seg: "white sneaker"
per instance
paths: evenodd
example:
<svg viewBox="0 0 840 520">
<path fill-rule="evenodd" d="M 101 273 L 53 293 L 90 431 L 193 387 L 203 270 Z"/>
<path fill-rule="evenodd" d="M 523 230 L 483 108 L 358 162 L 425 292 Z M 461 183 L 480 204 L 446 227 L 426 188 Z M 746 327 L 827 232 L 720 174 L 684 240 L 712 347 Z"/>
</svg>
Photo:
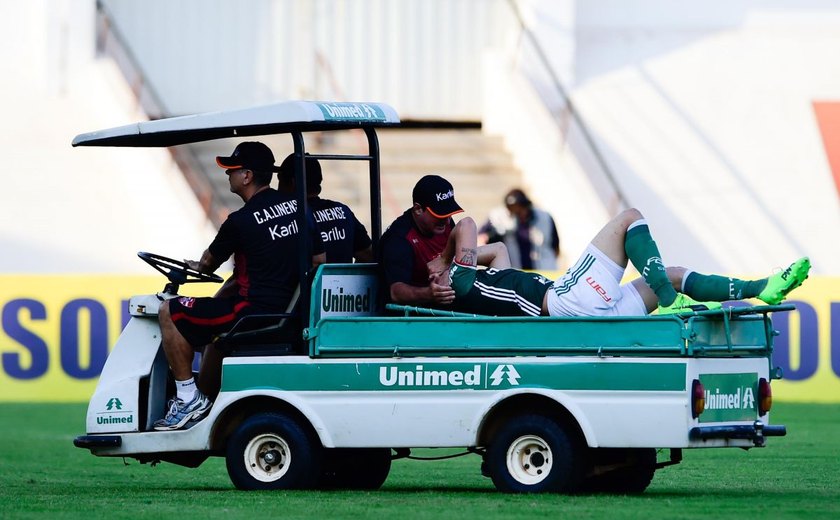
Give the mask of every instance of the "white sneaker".
<svg viewBox="0 0 840 520">
<path fill-rule="evenodd" d="M 194 399 L 187 403 L 177 398 L 170 400 L 170 407 L 165 417 L 159 420 L 154 423 L 154 429 L 160 431 L 180 429 L 190 421 L 195 421 L 200 419 L 212 407 L 212 402 L 201 392 L 197 390 Z"/>
</svg>

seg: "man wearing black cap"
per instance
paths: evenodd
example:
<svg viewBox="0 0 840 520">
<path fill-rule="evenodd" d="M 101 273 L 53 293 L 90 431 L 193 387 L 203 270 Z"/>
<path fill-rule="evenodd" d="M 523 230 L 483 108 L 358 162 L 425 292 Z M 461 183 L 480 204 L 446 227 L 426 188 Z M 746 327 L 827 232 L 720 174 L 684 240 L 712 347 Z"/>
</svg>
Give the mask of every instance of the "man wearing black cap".
<svg viewBox="0 0 840 520">
<path fill-rule="evenodd" d="M 320 164 L 317 159 L 306 155 L 305 162 L 308 204 L 321 235 L 326 253 L 326 261 L 330 263 L 345 263 L 373 261 L 372 242 L 366 229 L 349 207 L 341 202 L 319 198 L 323 177 Z M 294 168 L 294 154 L 290 154 L 283 161 L 278 171 L 279 187 L 280 192 L 293 194 L 295 185 Z"/>
<path fill-rule="evenodd" d="M 243 198 L 244 206 L 228 216 L 211 244 L 198 261 L 187 261 L 190 267 L 205 273 L 212 273 L 233 254 L 234 260 L 233 275 L 213 298 L 182 297 L 164 301 L 159 311 L 163 348 L 175 379 L 177 392 L 165 417 L 154 424 L 155 430 L 174 430 L 202 417 L 210 408 L 212 402 L 196 387 L 191 368 L 195 350 L 206 345 L 201 370 L 201 381 L 205 381 L 205 368 L 213 373 L 208 379 L 217 379 L 222 357 L 211 345 L 213 337 L 230 329 L 240 317 L 248 314 L 285 312 L 299 283 L 298 259 L 301 233 L 310 230 L 314 265 L 324 262 L 323 245 L 313 223 L 306 224 L 293 197 L 268 187 L 275 167 L 273 154 L 267 146 L 258 142 L 243 142 L 238 145 L 230 157 L 216 157 L 217 163 L 228 176 L 231 191 Z"/>
<path fill-rule="evenodd" d="M 380 265 L 390 301 L 401 304 L 425 304 L 448 305 L 454 301 L 455 294 L 451 287 L 429 281 L 428 262 L 439 256 L 444 249 L 454 226 L 453 215 L 463 211 L 455 200 L 453 187 L 448 181 L 438 175 L 427 175 L 419 180 L 412 191 L 413 206 L 396 219 L 383 234 L 380 244 Z"/>
</svg>

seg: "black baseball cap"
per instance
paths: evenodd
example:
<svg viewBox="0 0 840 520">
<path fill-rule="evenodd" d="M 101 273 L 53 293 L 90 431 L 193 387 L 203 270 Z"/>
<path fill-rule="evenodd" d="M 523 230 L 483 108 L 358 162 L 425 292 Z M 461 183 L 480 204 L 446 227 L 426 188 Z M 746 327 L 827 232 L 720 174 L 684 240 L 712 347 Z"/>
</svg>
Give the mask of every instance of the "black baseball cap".
<svg viewBox="0 0 840 520">
<path fill-rule="evenodd" d="M 311 195 L 318 195 L 321 191 L 321 185 L 323 178 L 321 167 L 319 161 L 308 154 L 305 155 L 305 161 L 307 189 L 307 193 Z M 290 154 L 282 162 L 278 170 L 278 175 L 283 179 L 287 181 L 294 179 L 294 154 Z"/>
<path fill-rule="evenodd" d="M 464 211 L 455 200 L 453 187 L 448 181 L 437 175 L 426 175 L 418 181 L 413 190 L 412 196 L 413 202 L 419 204 L 426 209 L 433 215 L 438 218 L 446 218 Z"/>
<path fill-rule="evenodd" d="M 218 156 L 216 158 L 217 165 L 223 168 L 228 169 L 244 168 L 256 171 L 271 172 L 275 170 L 273 153 L 266 145 L 260 142 L 241 142 L 236 147 L 232 155 L 228 157 Z"/>
</svg>

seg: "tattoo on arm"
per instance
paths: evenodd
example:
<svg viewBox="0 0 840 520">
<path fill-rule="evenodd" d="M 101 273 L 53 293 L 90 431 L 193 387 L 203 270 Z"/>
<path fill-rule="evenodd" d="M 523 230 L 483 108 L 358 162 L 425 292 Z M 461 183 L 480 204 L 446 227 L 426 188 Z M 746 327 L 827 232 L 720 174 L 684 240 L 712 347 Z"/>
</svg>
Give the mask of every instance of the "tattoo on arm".
<svg viewBox="0 0 840 520">
<path fill-rule="evenodd" d="M 462 256 L 458 261 L 460 264 L 473 266 L 476 265 L 477 259 L 477 250 L 474 248 L 461 248 Z"/>
</svg>

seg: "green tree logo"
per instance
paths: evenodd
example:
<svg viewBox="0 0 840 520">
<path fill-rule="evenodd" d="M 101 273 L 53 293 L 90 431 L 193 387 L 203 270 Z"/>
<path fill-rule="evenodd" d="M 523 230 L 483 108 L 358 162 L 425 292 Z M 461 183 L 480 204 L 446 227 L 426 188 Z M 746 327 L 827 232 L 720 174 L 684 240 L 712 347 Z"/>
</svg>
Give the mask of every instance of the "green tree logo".
<svg viewBox="0 0 840 520">
<path fill-rule="evenodd" d="M 122 408 L 122 404 L 121 402 L 118 398 L 114 397 L 107 402 L 106 407 L 107 410 L 110 411 L 115 408 L 117 409 L 115 410 L 121 410 Z"/>
</svg>

